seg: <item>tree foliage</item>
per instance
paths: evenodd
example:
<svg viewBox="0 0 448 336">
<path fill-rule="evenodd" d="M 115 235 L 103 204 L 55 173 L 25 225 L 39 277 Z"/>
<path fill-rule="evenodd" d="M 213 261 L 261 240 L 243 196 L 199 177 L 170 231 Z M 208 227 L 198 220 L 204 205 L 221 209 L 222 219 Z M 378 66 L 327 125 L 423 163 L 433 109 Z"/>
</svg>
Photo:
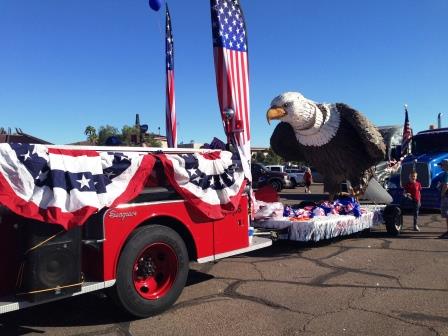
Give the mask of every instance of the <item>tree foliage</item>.
<svg viewBox="0 0 448 336">
<path fill-rule="evenodd" d="M 105 145 L 108 138 L 112 136 L 117 136 L 121 138 L 121 135 L 117 128 L 114 127 L 110 125 L 105 125 L 107 126 L 100 126 L 98 133 L 98 145 Z"/>
<path fill-rule="evenodd" d="M 154 134 L 147 134 L 147 136 L 145 138 L 145 143 L 150 147 L 162 147 L 162 142 L 156 139 Z"/>
<path fill-rule="evenodd" d="M 124 145 L 128 146 L 132 146 L 135 145 L 135 141 L 133 145 L 133 134 L 135 140 L 137 136 L 137 132 L 135 126 L 124 125 L 122 128 L 120 138 L 123 144 Z"/>
<path fill-rule="evenodd" d="M 282 158 L 273 152 L 271 148 L 270 147 L 267 151 L 263 152 L 257 152 L 255 155 L 254 161 L 262 163 L 266 165 L 282 164 L 284 162 L 283 158 Z"/>
<path fill-rule="evenodd" d="M 137 146 L 158 147 L 162 147 L 162 142 L 156 139 L 155 138 L 155 134 L 141 133 L 137 127 L 133 126 L 125 125 L 121 128 L 121 132 L 115 127 L 110 125 L 100 126 L 97 134 L 95 127 L 88 125 L 83 133 L 87 136 L 87 139 L 90 143 L 100 145 L 105 145 L 108 138 L 112 136 L 115 136 L 119 138 L 123 146 Z"/>
<path fill-rule="evenodd" d="M 292 164 L 300 166 L 304 165 L 304 163 L 300 162 L 285 162 L 285 160 L 280 156 L 273 152 L 273 151 L 270 147 L 267 151 L 263 152 L 257 152 L 253 158 L 254 161 L 267 165 Z"/>
<path fill-rule="evenodd" d="M 88 126 L 87 126 L 84 132 L 84 133 L 87 137 L 87 140 L 92 144 L 96 144 L 98 139 L 98 135 L 97 135 L 95 127 L 94 127 L 90 125 Z"/>
</svg>

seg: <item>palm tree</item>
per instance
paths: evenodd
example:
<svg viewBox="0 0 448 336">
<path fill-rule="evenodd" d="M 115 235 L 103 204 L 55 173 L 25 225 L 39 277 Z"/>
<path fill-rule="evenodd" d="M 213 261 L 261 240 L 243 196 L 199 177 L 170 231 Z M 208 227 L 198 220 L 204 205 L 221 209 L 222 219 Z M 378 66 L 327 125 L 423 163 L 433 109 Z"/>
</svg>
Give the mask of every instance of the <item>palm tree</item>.
<svg viewBox="0 0 448 336">
<path fill-rule="evenodd" d="M 98 140 L 98 136 L 97 136 L 95 127 L 88 125 L 90 126 L 87 126 L 84 132 L 84 133 L 87 137 L 87 139 L 90 143 L 95 144 L 96 144 L 97 140 Z"/>
</svg>

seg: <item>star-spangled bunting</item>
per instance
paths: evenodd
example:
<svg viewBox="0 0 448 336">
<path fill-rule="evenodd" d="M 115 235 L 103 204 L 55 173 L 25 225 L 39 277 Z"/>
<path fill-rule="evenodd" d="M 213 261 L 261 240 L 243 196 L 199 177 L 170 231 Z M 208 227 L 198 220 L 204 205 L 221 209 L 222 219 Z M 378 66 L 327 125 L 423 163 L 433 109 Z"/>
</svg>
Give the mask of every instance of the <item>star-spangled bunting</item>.
<svg viewBox="0 0 448 336">
<path fill-rule="evenodd" d="M 89 216 L 104 207 L 110 207 L 120 202 L 124 202 L 136 196 L 143 187 L 143 182 L 150 173 L 156 158 L 135 153 L 124 153 L 98 152 L 90 150 L 70 150 L 59 148 L 48 148 L 43 145 L 21 144 L 0 144 L 0 203 L 17 213 L 26 217 L 50 223 L 60 224 L 65 228 L 69 228 L 75 225 L 82 225 Z"/>
<path fill-rule="evenodd" d="M 224 151 L 214 151 L 182 155 L 124 152 L 101 152 L 92 150 L 56 148 L 42 145 L 18 144 L 0 144 L 0 204 L 24 217 L 61 225 L 67 229 L 76 225 L 81 225 L 94 213 L 103 208 L 127 202 L 135 197 L 145 186 L 150 185 L 150 177 L 156 160 L 160 160 L 164 167 L 164 176 L 169 184 L 184 198 L 187 204 L 197 210 L 197 214 L 206 219 L 219 219 L 224 217 L 225 213 L 236 209 L 245 186 L 243 172 L 235 171 L 231 153 Z"/>
<path fill-rule="evenodd" d="M 165 173 L 171 186 L 199 212 L 207 218 L 214 219 L 219 219 L 223 217 L 223 213 L 235 211 L 245 187 L 244 172 L 234 170 L 234 164 L 232 161 L 232 153 L 225 151 L 214 151 L 207 153 L 199 153 L 178 155 L 166 154 L 159 155 L 159 159 L 161 160 L 164 167 Z"/>
</svg>

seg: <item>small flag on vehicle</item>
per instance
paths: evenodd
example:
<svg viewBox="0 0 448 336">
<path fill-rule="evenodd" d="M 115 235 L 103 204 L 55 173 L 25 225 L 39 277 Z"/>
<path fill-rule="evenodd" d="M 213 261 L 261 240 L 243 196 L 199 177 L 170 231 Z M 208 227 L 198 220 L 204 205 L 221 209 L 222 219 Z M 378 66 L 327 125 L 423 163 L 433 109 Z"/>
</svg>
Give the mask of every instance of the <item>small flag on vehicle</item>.
<svg viewBox="0 0 448 336">
<path fill-rule="evenodd" d="M 408 113 L 407 105 L 404 105 L 405 111 L 405 119 L 404 123 L 402 139 L 401 150 L 401 156 L 404 156 L 408 154 L 411 141 L 413 135 L 412 130 L 410 126 L 409 120 Z"/>
</svg>

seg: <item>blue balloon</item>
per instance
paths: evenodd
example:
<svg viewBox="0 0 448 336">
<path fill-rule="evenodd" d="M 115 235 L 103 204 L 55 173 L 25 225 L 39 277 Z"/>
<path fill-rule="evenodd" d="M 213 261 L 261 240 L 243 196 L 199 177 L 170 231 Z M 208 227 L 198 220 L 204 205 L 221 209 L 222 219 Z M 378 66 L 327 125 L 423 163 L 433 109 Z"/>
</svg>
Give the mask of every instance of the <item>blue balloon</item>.
<svg viewBox="0 0 448 336">
<path fill-rule="evenodd" d="M 154 10 L 154 11 L 158 11 L 160 9 L 162 2 L 161 0 L 149 0 L 149 4 L 150 8 Z"/>
</svg>

